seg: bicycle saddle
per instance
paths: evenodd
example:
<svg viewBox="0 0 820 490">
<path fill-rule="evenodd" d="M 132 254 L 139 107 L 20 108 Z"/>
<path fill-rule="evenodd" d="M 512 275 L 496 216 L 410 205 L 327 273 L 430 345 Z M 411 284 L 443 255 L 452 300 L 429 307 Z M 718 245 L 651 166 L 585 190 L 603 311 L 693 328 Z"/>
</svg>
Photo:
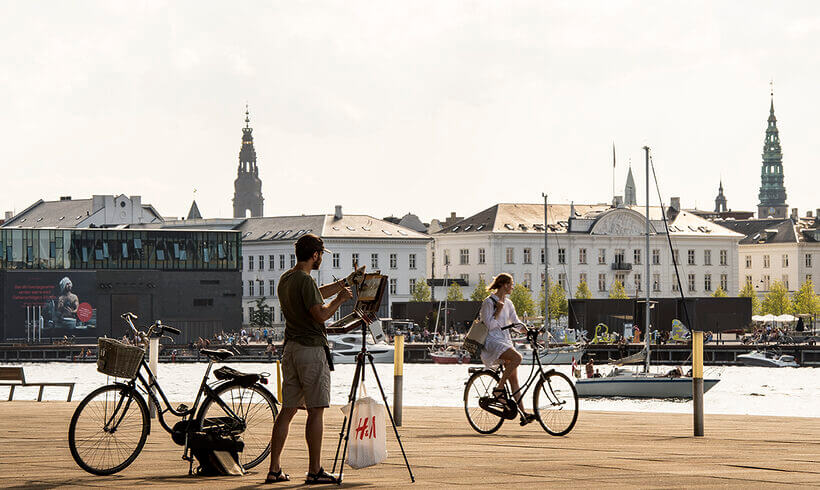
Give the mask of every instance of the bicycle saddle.
<svg viewBox="0 0 820 490">
<path fill-rule="evenodd" d="M 201 349 L 200 352 L 210 358 L 221 361 L 231 357 L 235 354 L 227 350 L 223 349 L 216 349 L 218 350 L 210 349 Z"/>
</svg>

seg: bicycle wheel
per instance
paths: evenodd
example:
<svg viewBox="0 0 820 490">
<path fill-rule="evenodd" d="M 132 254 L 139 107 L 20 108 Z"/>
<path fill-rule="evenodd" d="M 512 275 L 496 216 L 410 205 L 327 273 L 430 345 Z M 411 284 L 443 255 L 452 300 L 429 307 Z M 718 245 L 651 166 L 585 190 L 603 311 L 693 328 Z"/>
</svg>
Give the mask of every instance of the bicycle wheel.
<svg viewBox="0 0 820 490">
<path fill-rule="evenodd" d="M 574 385 L 566 375 L 555 371 L 551 371 L 543 375 L 537 384 L 533 398 L 534 406 L 534 411 L 543 429 L 550 434 L 556 436 L 561 436 L 569 433 L 576 423 L 578 412 L 578 396 Z"/>
<path fill-rule="evenodd" d="M 500 428 L 504 421 L 502 417 L 493 414 L 485 410 L 479 406 L 479 400 L 483 397 L 492 397 L 492 391 L 497 385 L 499 377 L 496 373 L 492 371 L 485 370 L 474 373 L 469 379 L 465 387 L 464 395 L 465 411 L 468 421 L 472 428 L 478 432 L 484 434 L 490 434 L 495 432 Z"/>
<path fill-rule="evenodd" d="M 75 411 L 70 422 L 68 437 L 70 451 L 75 462 L 87 472 L 98 475 L 109 475 L 121 471 L 134 461 L 144 446 L 149 430 L 150 423 L 147 405 L 143 398 L 131 387 L 120 385 L 108 385 L 96 389 L 82 400 Z"/>
<path fill-rule="evenodd" d="M 278 412 L 274 398 L 263 386 L 256 384 L 246 387 L 234 382 L 229 382 L 216 388 L 216 394 L 244 423 L 244 430 L 240 433 L 244 443 L 244 449 L 239 455 L 240 462 L 245 469 L 253 468 L 265 459 L 270 454 L 270 444 L 273 425 Z M 207 398 L 200 410 L 197 420 L 201 427 L 206 430 L 214 421 L 230 417 L 229 413 L 212 398 Z"/>
</svg>

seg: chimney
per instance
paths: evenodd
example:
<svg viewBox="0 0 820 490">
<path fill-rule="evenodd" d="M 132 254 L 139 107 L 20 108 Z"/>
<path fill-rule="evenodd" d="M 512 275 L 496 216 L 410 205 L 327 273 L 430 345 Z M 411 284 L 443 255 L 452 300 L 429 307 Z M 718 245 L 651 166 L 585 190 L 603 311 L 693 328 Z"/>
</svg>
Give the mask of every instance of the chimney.
<svg viewBox="0 0 820 490">
<path fill-rule="evenodd" d="M 797 222 L 799 218 L 799 215 L 798 208 L 792 208 L 791 210 L 791 214 L 790 218 L 791 218 L 793 222 Z"/>
<path fill-rule="evenodd" d="M 813 216 L 813 212 L 810 210 L 807 211 L 807 216 L 808 218 L 812 218 Z"/>
<path fill-rule="evenodd" d="M 679 212 L 681 208 L 680 203 L 680 197 L 671 197 L 670 203 L 670 207 L 676 211 L 677 212 Z"/>
<path fill-rule="evenodd" d="M 623 196 L 614 196 L 614 202 L 613 204 L 615 208 L 623 207 Z"/>
<path fill-rule="evenodd" d="M 342 207 L 341 205 L 337 205 L 335 206 L 334 219 L 338 220 L 341 219 L 342 219 L 343 215 L 342 211 Z"/>
<path fill-rule="evenodd" d="M 14 212 L 12 211 L 6 211 L 5 214 L 5 220 L 7 221 L 13 218 L 14 216 Z"/>
<path fill-rule="evenodd" d="M 93 195 L 92 198 L 92 211 L 96 212 L 97 211 L 104 208 L 105 206 L 105 197 L 107 196 L 101 195 Z"/>
</svg>

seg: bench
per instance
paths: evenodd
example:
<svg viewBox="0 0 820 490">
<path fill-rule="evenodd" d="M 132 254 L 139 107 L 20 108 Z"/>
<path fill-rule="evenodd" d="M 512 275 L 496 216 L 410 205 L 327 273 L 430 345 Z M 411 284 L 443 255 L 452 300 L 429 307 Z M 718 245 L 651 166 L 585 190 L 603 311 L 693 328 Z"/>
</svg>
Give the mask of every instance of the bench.
<svg viewBox="0 0 820 490">
<path fill-rule="evenodd" d="M 23 367 L 0 367 L 0 381 L 16 381 L 13 383 L 6 383 L 0 382 L 0 386 L 9 386 L 9 394 L 8 401 L 12 401 L 15 389 L 18 386 L 26 387 L 29 386 L 40 386 L 37 401 L 42 401 L 43 391 L 46 386 L 63 386 L 69 388 L 67 399 L 70 403 L 73 392 L 75 383 L 73 382 L 61 382 L 57 383 L 53 382 L 26 382 Z"/>
</svg>

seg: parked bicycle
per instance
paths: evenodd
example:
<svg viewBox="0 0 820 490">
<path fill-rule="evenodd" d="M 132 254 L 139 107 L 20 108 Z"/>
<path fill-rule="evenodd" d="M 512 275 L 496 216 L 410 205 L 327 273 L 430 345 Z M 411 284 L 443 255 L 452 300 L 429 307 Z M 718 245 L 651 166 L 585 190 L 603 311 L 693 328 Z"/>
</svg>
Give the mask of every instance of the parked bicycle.
<svg viewBox="0 0 820 490">
<path fill-rule="evenodd" d="M 182 459 L 189 462 L 189 474 L 193 472 L 193 451 L 189 444 L 196 433 L 241 438 L 245 444 L 238 461 L 247 470 L 262 462 L 270 452 L 270 439 L 274 420 L 278 413 L 277 400 L 262 384 L 267 384 L 268 373 L 244 374 L 225 366 L 213 372 L 218 381 L 208 384 L 213 362 L 223 361 L 233 355 L 227 350 L 202 349 L 201 353 L 208 357 L 209 362 L 192 407 L 181 404 L 174 409 L 144 358 L 144 350 L 140 347 L 126 345 L 112 339 L 100 339 L 98 371 L 123 379 L 94 390 L 80 402 L 71 419 L 68 436 L 72 457 L 81 468 L 95 475 L 109 475 L 123 470 L 135 460 L 143 448 L 151 426 L 148 407 L 143 392 L 154 405 L 160 426 L 171 435 L 173 441 L 184 447 Z M 145 332 L 137 330 L 133 322 L 138 316 L 126 312 L 122 317 L 143 345 L 152 337 L 162 337 L 166 333 L 179 335 L 178 329 L 156 322 Z M 164 419 L 168 412 L 181 419 L 171 427 Z"/>
<path fill-rule="evenodd" d="M 492 369 L 477 367 L 468 370 L 471 375 L 466 383 L 464 394 L 465 411 L 469 424 L 480 434 L 490 434 L 496 432 L 506 420 L 512 420 L 519 416 L 526 421 L 526 415 L 520 404 L 515 401 L 520 393 L 522 402 L 527 391 L 534 386 L 533 399 L 533 408 L 535 417 L 546 432 L 555 436 L 561 436 L 570 432 L 576 423 L 578 414 L 578 396 L 574 385 L 569 377 L 552 369 L 544 370 L 539 357 L 534 355 L 534 360 L 527 381 L 521 385 L 518 391 L 511 393 L 509 386 L 504 386 L 505 396 L 494 397 L 492 391 L 497 385 L 503 370 L 502 366 Z M 545 329 L 528 327 L 526 333 L 527 341 L 532 347 L 532 352 L 536 353 L 543 347 L 537 338 Z M 503 328 L 512 328 L 515 324 Z"/>
</svg>

